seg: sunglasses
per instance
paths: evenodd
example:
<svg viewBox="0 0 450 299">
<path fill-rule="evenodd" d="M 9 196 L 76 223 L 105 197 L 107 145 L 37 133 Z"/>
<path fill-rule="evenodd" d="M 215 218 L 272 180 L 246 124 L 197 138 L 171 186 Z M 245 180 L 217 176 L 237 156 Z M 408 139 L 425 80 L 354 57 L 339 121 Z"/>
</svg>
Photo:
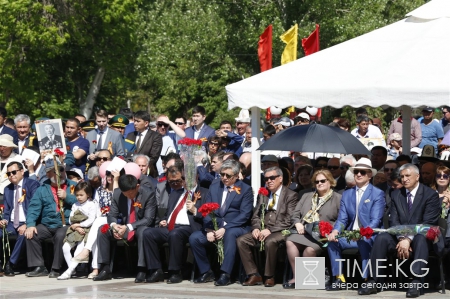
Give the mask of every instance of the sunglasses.
<svg viewBox="0 0 450 299">
<path fill-rule="evenodd" d="M 217 142 L 210 142 L 209 144 L 214 146 L 218 146 L 220 144 Z"/>
<path fill-rule="evenodd" d="M 186 123 L 180 122 L 175 122 L 176 125 L 183 125 Z"/>
<path fill-rule="evenodd" d="M 384 168 L 384 172 L 391 172 L 395 170 L 395 168 Z"/>
<path fill-rule="evenodd" d="M 276 176 L 274 176 L 264 177 L 264 181 L 266 182 L 270 180 L 273 181 L 277 178 L 281 176 L 278 175 Z"/>
<path fill-rule="evenodd" d="M 234 177 L 234 175 L 225 173 L 220 173 L 220 175 L 222 178 L 226 178 L 229 179 L 233 177 Z"/>
<path fill-rule="evenodd" d="M 450 176 L 447 174 L 436 174 L 436 178 L 438 179 L 442 178 L 446 180 L 448 180 Z"/>
<path fill-rule="evenodd" d="M 345 165 L 339 167 L 341 168 L 339 169 L 344 170 L 348 170 L 349 168 L 349 166 Z"/>
<path fill-rule="evenodd" d="M 327 168 L 330 170 L 336 170 L 340 168 L 339 166 L 328 166 Z"/>
<path fill-rule="evenodd" d="M 359 173 L 364 176 L 368 173 L 366 172 L 368 171 L 359 169 L 354 169 L 354 174 L 357 175 Z"/>
<path fill-rule="evenodd" d="M 168 124 L 159 122 L 160 123 L 155 124 L 159 127 L 164 127 L 162 126 L 167 127 L 170 126 Z"/>
<path fill-rule="evenodd" d="M 324 179 L 320 180 L 316 180 L 315 183 L 316 185 L 320 183 L 323 184 L 327 181 L 327 179 Z"/>
<path fill-rule="evenodd" d="M 96 161 L 101 161 L 101 160 L 105 162 L 109 160 L 108 159 L 107 157 L 98 157 L 97 156 Z"/>
<path fill-rule="evenodd" d="M 10 175 L 15 175 L 21 170 L 14 170 L 10 172 L 6 172 L 7 177 L 12 176 Z"/>
<path fill-rule="evenodd" d="M 178 184 L 182 183 L 182 179 L 177 179 L 179 180 L 168 180 L 167 182 L 170 184 Z"/>
</svg>

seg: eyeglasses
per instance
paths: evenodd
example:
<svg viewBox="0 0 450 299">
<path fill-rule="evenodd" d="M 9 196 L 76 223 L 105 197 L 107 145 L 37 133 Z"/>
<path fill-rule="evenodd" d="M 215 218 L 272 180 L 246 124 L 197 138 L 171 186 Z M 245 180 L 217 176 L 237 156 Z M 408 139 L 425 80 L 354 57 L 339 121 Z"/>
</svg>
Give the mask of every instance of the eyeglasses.
<svg viewBox="0 0 450 299">
<path fill-rule="evenodd" d="M 273 181 L 277 178 L 281 176 L 278 175 L 276 176 L 274 176 L 264 177 L 264 181 L 266 182 L 270 180 Z"/>
<path fill-rule="evenodd" d="M 104 161 L 104 162 L 108 161 L 109 158 L 105 157 L 98 157 L 97 156 L 96 161 Z"/>
<path fill-rule="evenodd" d="M 359 169 L 354 169 L 354 173 L 356 176 L 359 172 L 362 176 L 364 176 L 368 173 L 366 172 L 368 171 Z"/>
<path fill-rule="evenodd" d="M 209 145 L 216 146 L 220 145 L 219 144 L 218 142 L 210 142 Z"/>
<path fill-rule="evenodd" d="M 175 122 L 176 125 L 183 125 L 186 123 L 180 122 Z"/>
<path fill-rule="evenodd" d="M 14 170 L 10 172 L 6 172 L 7 177 L 8 177 L 12 175 L 17 175 L 15 174 L 21 170 Z"/>
<path fill-rule="evenodd" d="M 385 166 L 384 171 L 385 172 L 391 172 L 395 170 L 395 168 L 386 168 Z"/>
<path fill-rule="evenodd" d="M 323 179 L 321 180 L 316 180 L 315 183 L 316 185 L 320 183 L 323 184 L 327 181 L 329 181 L 327 179 Z"/>
<path fill-rule="evenodd" d="M 167 182 L 170 184 L 178 184 L 182 183 L 182 179 L 177 179 L 179 180 L 168 180 Z"/>
<path fill-rule="evenodd" d="M 225 178 L 229 179 L 235 176 L 233 174 L 221 173 L 220 172 L 220 176 L 223 178 Z"/>
<path fill-rule="evenodd" d="M 336 170 L 340 168 L 339 166 L 328 166 L 327 168 L 330 170 Z"/>
<path fill-rule="evenodd" d="M 165 126 L 163 127 L 168 127 L 169 125 L 165 123 L 158 122 L 156 125 L 159 127 Z"/>
<path fill-rule="evenodd" d="M 442 173 L 444 174 L 436 174 L 436 178 L 439 179 L 444 178 L 442 179 L 448 180 L 450 176 L 448 174 Z"/>
</svg>

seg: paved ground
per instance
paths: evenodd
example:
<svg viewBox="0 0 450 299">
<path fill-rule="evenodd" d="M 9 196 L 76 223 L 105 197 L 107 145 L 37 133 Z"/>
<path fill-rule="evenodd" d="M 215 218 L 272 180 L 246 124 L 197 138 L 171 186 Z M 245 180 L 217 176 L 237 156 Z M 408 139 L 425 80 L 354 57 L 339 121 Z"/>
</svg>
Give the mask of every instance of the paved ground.
<svg viewBox="0 0 450 299">
<path fill-rule="evenodd" d="M 170 298 L 193 298 L 197 299 L 208 298 L 257 298 L 261 299 L 270 298 L 347 298 L 360 298 L 355 290 L 334 292 L 330 293 L 323 290 L 284 290 L 280 284 L 272 288 L 266 288 L 262 286 L 246 287 L 236 284 L 225 287 L 216 287 L 211 283 L 199 285 L 186 281 L 180 284 L 170 285 L 165 283 L 145 284 L 134 284 L 134 278 L 113 279 L 105 282 L 94 282 L 85 278 L 76 278 L 66 281 L 60 281 L 46 277 L 28 278 L 23 273 L 14 277 L 0 277 L 0 298 L 43 298 L 47 299 L 58 298 Z M 369 298 L 405 298 L 405 291 L 385 291 Z M 447 290 L 447 294 L 443 295 L 436 291 L 428 292 L 419 298 L 436 299 L 450 298 L 450 290 Z"/>
</svg>

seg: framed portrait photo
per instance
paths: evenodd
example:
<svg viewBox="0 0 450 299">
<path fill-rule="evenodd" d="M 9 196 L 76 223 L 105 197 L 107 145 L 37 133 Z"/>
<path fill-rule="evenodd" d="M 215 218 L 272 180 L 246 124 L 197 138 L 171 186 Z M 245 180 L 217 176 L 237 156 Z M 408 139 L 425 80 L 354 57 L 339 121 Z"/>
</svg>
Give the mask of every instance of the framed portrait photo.
<svg viewBox="0 0 450 299">
<path fill-rule="evenodd" d="M 65 140 L 63 128 L 61 119 L 51 119 L 49 120 L 35 121 L 37 137 L 38 139 L 40 152 L 44 154 L 44 155 L 53 153 L 55 149 L 59 149 L 66 154 L 67 153 Z"/>
</svg>

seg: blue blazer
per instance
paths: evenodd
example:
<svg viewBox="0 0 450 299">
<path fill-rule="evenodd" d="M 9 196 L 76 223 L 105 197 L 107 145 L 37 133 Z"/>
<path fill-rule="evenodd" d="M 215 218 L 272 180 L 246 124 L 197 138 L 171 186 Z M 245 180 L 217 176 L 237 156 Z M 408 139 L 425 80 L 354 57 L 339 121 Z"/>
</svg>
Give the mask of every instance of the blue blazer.
<svg viewBox="0 0 450 299">
<path fill-rule="evenodd" d="M 218 227 L 227 229 L 232 228 L 246 227 L 250 225 L 250 222 L 253 211 L 253 195 L 251 186 L 248 185 L 239 180 L 235 182 L 235 186 L 241 188 L 239 195 L 236 191 L 230 192 L 226 201 L 223 214 L 221 208 L 215 211 L 216 218 L 218 223 Z M 222 205 L 222 197 L 224 188 L 224 184 L 220 180 L 220 183 L 212 184 L 210 187 L 208 195 L 206 196 L 205 203 L 209 203 L 213 202 Z M 204 228 L 209 228 L 213 229 L 212 219 L 208 216 L 203 219 Z M 197 217 L 202 215 L 197 213 Z M 225 221 L 227 225 L 223 225 Z"/>
<path fill-rule="evenodd" d="M 215 130 L 211 127 L 206 124 L 204 124 L 200 131 L 200 135 L 199 133 L 198 139 L 205 138 L 215 135 Z M 195 131 L 193 126 L 186 128 L 185 132 L 186 136 L 186 138 L 194 139 L 194 133 Z"/>
<path fill-rule="evenodd" d="M 382 224 L 382 220 L 385 207 L 385 193 L 371 184 L 369 184 L 363 194 L 358 207 L 358 219 L 363 227 L 380 228 Z M 340 208 L 337 221 L 335 222 L 334 229 L 340 232 L 344 229 L 352 231 L 356 215 L 356 187 L 347 190 L 343 193 L 340 205 Z"/>
<path fill-rule="evenodd" d="M 3 218 L 9 222 L 10 222 L 11 218 L 11 213 L 14 208 L 14 193 L 15 185 L 12 183 L 5 187 L 4 192 L 4 213 Z M 29 179 L 24 177 L 22 184 L 22 189 L 25 189 L 26 194 L 23 202 L 22 203 L 25 215 L 27 214 L 28 208 L 29 203 L 35 192 L 40 185 L 37 181 Z"/>
</svg>

